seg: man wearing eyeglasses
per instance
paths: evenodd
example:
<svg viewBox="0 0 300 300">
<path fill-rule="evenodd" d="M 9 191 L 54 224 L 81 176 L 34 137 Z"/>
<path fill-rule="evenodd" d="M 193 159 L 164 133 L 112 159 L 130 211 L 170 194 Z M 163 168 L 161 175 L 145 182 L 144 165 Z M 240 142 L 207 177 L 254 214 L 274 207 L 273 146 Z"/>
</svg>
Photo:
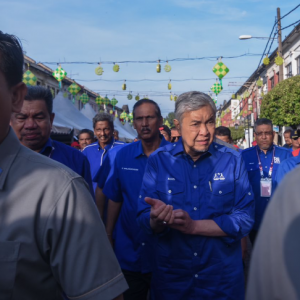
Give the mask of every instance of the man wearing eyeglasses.
<svg viewBox="0 0 300 300">
<path fill-rule="evenodd" d="M 276 174 L 278 168 L 282 161 L 292 156 L 289 149 L 279 147 L 273 144 L 273 139 L 275 134 L 273 130 L 273 125 L 271 120 L 264 118 L 256 120 L 254 127 L 254 135 L 258 145 L 247 149 L 242 152 L 242 155 L 245 162 L 249 178 L 255 197 L 255 223 L 249 235 L 252 245 L 254 242 L 262 219 L 267 206 L 274 191 Z"/>
</svg>

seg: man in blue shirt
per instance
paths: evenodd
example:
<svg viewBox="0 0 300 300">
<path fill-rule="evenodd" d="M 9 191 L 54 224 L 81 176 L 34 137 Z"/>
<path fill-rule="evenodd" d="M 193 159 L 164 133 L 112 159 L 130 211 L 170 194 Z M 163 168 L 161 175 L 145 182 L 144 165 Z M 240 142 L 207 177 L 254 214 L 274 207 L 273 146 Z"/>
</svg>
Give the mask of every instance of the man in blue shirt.
<svg viewBox="0 0 300 300">
<path fill-rule="evenodd" d="M 279 165 L 276 175 L 275 182 L 276 186 L 281 182 L 287 173 L 288 173 L 295 168 L 300 164 L 300 155 L 298 155 L 294 157 L 291 157 L 285 160 Z M 297 135 L 300 136 L 300 130 L 297 130 Z"/>
<path fill-rule="evenodd" d="M 279 166 L 284 160 L 292 156 L 291 152 L 287 148 L 278 147 L 273 144 L 274 134 L 272 121 L 268 119 L 262 118 L 255 121 L 254 130 L 255 139 L 257 142 L 257 146 L 249 148 L 243 151 L 242 154 L 248 173 L 250 182 L 254 192 L 255 198 L 255 223 L 249 236 L 252 243 L 254 242 L 262 220 L 264 215 L 265 210 L 268 204 L 276 186 L 275 181 L 276 174 Z"/>
<path fill-rule="evenodd" d="M 177 143 L 171 144 L 159 149 L 149 157 L 138 202 L 138 224 L 153 237 L 155 260 L 152 281 L 153 295 L 156 300 L 187 299 L 243 299 L 244 291 L 243 268 L 241 246 L 241 239 L 249 233 L 254 221 L 254 204 L 252 191 L 241 155 L 236 151 L 213 142 L 215 125 L 216 107 L 208 95 L 198 92 L 188 92 L 179 96 L 176 102 L 174 122 L 182 137 Z"/>
<path fill-rule="evenodd" d="M 123 142 L 117 141 L 114 140 L 113 135 L 114 129 L 113 118 L 110 114 L 104 113 L 98 113 L 93 119 L 94 136 L 99 140 L 91 144 L 85 147 L 85 148 L 82 152 L 87 158 L 90 164 L 90 168 L 94 191 L 96 191 L 97 184 L 94 179 L 94 178 L 101 166 L 105 155 L 110 149 L 116 146 L 124 144 Z M 98 206 L 97 200 L 96 202 L 97 206 Z"/>
<path fill-rule="evenodd" d="M 53 97 L 49 89 L 41 86 L 29 86 L 23 103 L 22 110 L 18 113 L 13 113 L 11 116 L 11 125 L 20 141 L 23 145 L 32 150 L 40 153 L 65 165 L 83 177 L 89 185 L 91 193 L 94 197 L 89 163 L 82 153 L 76 149 L 59 142 L 52 140 L 50 137 L 52 126 L 55 115 L 53 112 Z"/>
<path fill-rule="evenodd" d="M 114 244 L 115 252 L 129 286 L 129 290 L 125 292 L 124 299 L 135 300 L 146 300 L 150 286 L 151 272 L 151 252 L 153 251 L 148 235 L 143 232 L 138 226 L 136 222 L 136 214 L 142 180 L 148 157 L 153 152 L 158 148 L 169 143 L 159 134 L 159 128 L 162 124 L 162 118 L 160 108 L 154 101 L 146 99 L 142 99 L 135 104 L 133 108 L 133 124 L 138 133 L 140 140 L 123 147 L 118 147 L 118 149 L 113 149 L 106 160 L 110 159 L 112 163 L 111 169 L 106 181 L 103 192 L 109 199 L 107 218 L 107 232 L 108 236 L 112 241 L 112 235 L 114 230 Z M 101 186 L 100 180 L 98 185 Z"/>
</svg>

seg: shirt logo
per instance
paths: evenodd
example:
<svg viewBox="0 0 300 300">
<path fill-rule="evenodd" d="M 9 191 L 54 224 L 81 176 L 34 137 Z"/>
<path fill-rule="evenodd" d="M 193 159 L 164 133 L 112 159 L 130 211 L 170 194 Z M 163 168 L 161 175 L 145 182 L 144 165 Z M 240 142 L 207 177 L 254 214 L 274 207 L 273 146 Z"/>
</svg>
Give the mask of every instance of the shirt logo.
<svg viewBox="0 0 300 300">
<path fill-rule="evenodd" d="M 280 158 L 278 157 L 274 157 L 274 163 L 279 164 L 280 164 Z"/>
<path fill-rule="evenodd" d="M 225 178 L 222 173 L 215 173 L 215 175 L 213 179 L 214 180 L 225 180 Z"/>
<path fill-rule="evenodd" d="M 175 178 L 168 178 L 168 180 L 174 180 L 175 182 Z"/>
<path fill-rule="evenodd" d="M 122 170 L 135 171 L 139 171 L 139 169 L 131 168 L 122 167 Z"/>
</svg>

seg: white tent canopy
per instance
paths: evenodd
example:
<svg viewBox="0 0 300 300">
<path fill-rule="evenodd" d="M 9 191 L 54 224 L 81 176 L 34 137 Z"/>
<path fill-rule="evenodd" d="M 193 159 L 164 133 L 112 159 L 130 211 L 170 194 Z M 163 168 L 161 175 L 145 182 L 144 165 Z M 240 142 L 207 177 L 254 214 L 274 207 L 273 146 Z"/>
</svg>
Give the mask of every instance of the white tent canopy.
<svg viewBox="0 0 300 300">
<path fill-rule="evenodd" d="M 60 91 L 54 99 L 53 104 L 53 111 L 56 115 L 54 119 L 54 123 L 52 123 L 56 126 L 67 127 L 71 127 L 75 129 L 81 130 L 82 129 L 88 129 L 93 130 L 93 128 L 92 121 L 82 114 L 73 104 L 69 99 L 63 97 L 63 93 L 61 92 Z"/>
<path fill-rule="evenodd" d="M 123 129 L 124 128 L 135 137 L 137 136 L 137 133 L 135 129 L 127 122 L 123 125 Z"/>
<path fill-rule="evenodd" d="M 123 137 L 133 140 L 135 137 L 136 136 L 132 134 L 125 129 L 122 124 L 118 118 L 115 118 L 114 123 L 114 127 L 119 133 L 119 137 Z"/>
<path fill-rule="evenodd" d="M 81 110 L 80 112 L 86 117 L 91 120 L 93 119 L 96 114 L 96 113 L 92 107 L 88 102 Z"/>
</svg>

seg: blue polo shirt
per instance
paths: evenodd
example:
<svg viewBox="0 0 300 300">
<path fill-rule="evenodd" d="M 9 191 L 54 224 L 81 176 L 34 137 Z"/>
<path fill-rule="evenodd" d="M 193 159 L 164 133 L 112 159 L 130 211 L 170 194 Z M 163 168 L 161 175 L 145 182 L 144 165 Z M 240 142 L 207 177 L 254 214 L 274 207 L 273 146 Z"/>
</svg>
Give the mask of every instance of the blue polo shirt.
<svg viewBox="0 0 300 300">
<path fill-rule="evenodd" d="M 143 200 L 146 196 L 158 199 L 168 204 L 173 205 L 174 209 L 184 209 L 193 220 L 213 219 L 228 236 L 224 237 L 211 237 L 184 234 L 177 230 L 168 228 L 162 233 L 153 237 L 154 243 L 155 261 L 152 279 L 153 295 L 156 300 L 187 299 L 244 299 L 244 287 L 241 245 L 241 239 L 248 234 L 252 227 L 254 220 L 254 203 L 252 191 L 241 154 L 236 151 L 215 143 L 211 144 L 208 151 L 195 162 L 185 153 L 182 142 L 177 142 L 159 149 L 149 157 L 143 180 L 141 191 L 139 196 L 137 222 L 151 235 L 152 231 L 150 224 L 150 206 Z"/>
<path fill-rule="evenodd" d="M 92 195 L 94 198 L 94 193 L 90 171 L 90 166 L 88 161 L 86 157 L 78 150 L 62 143 L 57 141 L 55 141 L 49 138 L 47 142 L 44 146 L 40 153 L 51 158 L 52 159 L 61 163 L 68 167 L 78 174 L 83 177 L 88 184 Z"/>
<path fill-rule="evenodd" d="M 285 160 L 279 165 L 276 175 L 275 182 L 276 186 L 281 182 L 286 174 L 295 168 L 299 165 L 300 165 L 300 155 L 297 155 L 299 156 L 291 157 Z"/>
<path fill-rule="evenodd" d="M 116 146 L 123 145 L 124 143 L 120 141 L 116 141 L 112 138 L 109 144 L 107 145 L 102 149 L 98 142 L 98 141 L 87 146 L 86 146 L 82 152 L 87 158 L 90 164 L 91 177 L 93 181 L 93 186 L 95 192 L 98 183 L 93 180 L 93 179 L 102 165 L 105 154 L 112 148 Z"/>
<path fill-rule="evenodd" d="M 116 224 L 114 233 L 115 239 L 115 253 L 122 269 L 137 272 L 146 273 L 151 272 L 151 254 L 152 250 L 148 235 L 143 230 L 137 226 L 136 219 L 137 206 L 138 198 L 144 172 L 148 158 L 143 152 L 142 141 L 137 141 L 126 146 L 117 151 L 114 162 L 107 179 L 104 187 L 103 192 L 110 200 L 117 202 L 123 202 L 121 211 L 118 220 Z M 163 137 L 160 146 L 163 146 L 169 143 Z"/>
<path fill-rule="evenodd" d="M 258 230 L 262 221 L 264 213 L 269 202 L 271 198 L 265 197 L 260 197 L 260 182 L 261 178 L 260 174 L 258 161 L 256 149 L 258 150 L 259 155 L 262 165 L 265 179 L 268 175 L 273 155 L 273 147 L 272 145 L 266 154 L 257 146 L 243 150 L 242 154 L 248 173 L 249 178 L 255 197 L 255 223 L 253 227 L 254 230 Z M 276 187 L 275 180 L 278 168 L 281 163 L 286 159 L 292 156 L 291 152 L 287 149 L 274 145 L 275 149 L 274 162 L 273 166 L 272 179 L 272 192 L 273 194 Z"/>
</svg>

